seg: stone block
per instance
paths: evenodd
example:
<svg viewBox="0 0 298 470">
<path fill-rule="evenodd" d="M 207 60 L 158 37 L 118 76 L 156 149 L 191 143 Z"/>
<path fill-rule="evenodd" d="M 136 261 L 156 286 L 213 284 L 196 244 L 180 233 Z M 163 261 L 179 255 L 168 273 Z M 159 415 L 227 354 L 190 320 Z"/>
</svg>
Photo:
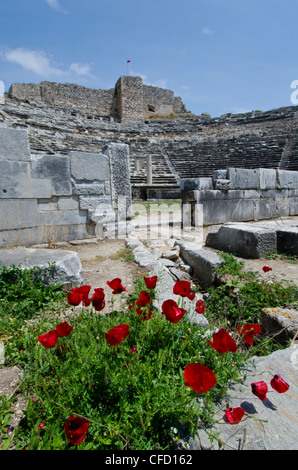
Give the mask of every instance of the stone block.
<svg viewBox="0 0 298 470">
<path fill-rule="evenodd" d="M 260 189 L 262 190 L 275 189 L 276 187 L 276 170 L 274 169 L 269 169 L 261 168 L 259 169 L 260 173 Z"/>
<path fill-rule="evenodd" d="M 31 245 L 35 244 L 44 243 L 45 239 L 43 235 L 43 227 L 34 227 L 30 228 L 26 228 L 22 229 L 21 228 L 9 230 L 0 230 L 0 248 L 10 248 L 14 246 L 20 246 Z"/>
<path fill-rule="evenodd" d="M 243 224 L 239 223 L 231 224 L 227 223 L 220 227 L 216 235 L 212 234 L 211 236 L 207 235 L 206 240 L 206 245 L 216 249 L 221 249 L 235 254 L 245 258 L 261 258 L 270 252 L 274 252 L 277 248 L 277 236 L 275 229 L 269 227 L 267 228 L 259 226 L 255 224 Z"/>
<path fill-rule="evenodd" d="M 110 143 L 104 146 L 102 150 L 103 154 L 109 157 L 111 172 L 111 192 L 112 202 L 114 209 L 117 209 L 120 219 L 123 220 L 127 218 L 131 218 L 132 205 L 132 201 L 130 177 L 130 170 L 129 147 L 127 144 Z M 121 205 L 118 204 L 121 198 Z"/>
<path fill-rule="evenodd" d="M 214 422 L 213 428 L 201 426 L 194 439 L 190 438 L 188 442 L 190 447 L 190 451 L 207 450 L 219 450 L 219 437 L 223 444 L 222 450 L 264 451 L 297 450 L 297 401 L 298 391 L 297 368 L 297 345 L 276 351 L 269 355 L 252 358 L 243 370 L 243 383 L 232 382 L 228 387 L 226 396 L 215 405 Z M 238 424 L 228 424 L 223 420 L 224 410 L 228 407 L 242 407 L 251 418 L 247 419 L 243 418 Z M 268 392 L 265 402 L 252 394 L 251 384 L 261 380 L 268 384 Z M 270 381 L 275 374 L 279 374 L 289 385 L 289 390 L 285 393 L 277 393 L 270 385 Z M 213 439 L 209 436 L 218 435 L 218 439 Z"/>
<path fill-rule="evenodd" d="M 210 202 L 208 201 L 217 200 L 240 200 L 244 198 L 244 191 L 240 190 L 223 190 L 215 189 L 213 190 L 203 190 L 198 192 L 197 195 L 197 201 L 201 203 L 205 201 Z"/>
<path fill-rule="evenodd" d="M 213 188 L 212 183 L 212 179 L 210 178 L 200 177 L 202 178 L 185 178 L 180 180 L 180 189 L 183 193 L 185 191 L 202 190 L 212 190 Z"/>
<path fill-rule="evenodd" d="M 298 255 L 298 227 L 290 227 L 284 228 L 280 227 L 276 230 L 277 234 L 277 249 L 279 252 Z"/>
<path fill-rule="evenodd" d="M 283 189 L 283 188 L 290 189 L 297 189 L 298 187 L 298 171 L 278 170 L 280 169 L 276 170 L 277 178 L 277 187 Z"/>
<path fill-rule="evenodd" d="M 17 265 L 21 264 L 21 267 L 29 269 L 35 266 L 40 267 L 42 279 L 46 285 L 51 284 L 57 284 L 61 282 L 70 288 L 82 285 L 85 281 L 84 275 L 79 257 L 76 252 L 65 250 L 39 249 L 19 247 L 21 248 L 5 249 L 0 251 L 0 261 L 4 266 Z"/>
<path fill-rule="evenodd" d="M 289 205 L 290 203 L 289 211 L 289 215 L 291 216 L 298 215 L 298 197 L 292 197 L 294 198 L 290 198 L 290 200 Z"/>
<path fill-rule="evenodd" d="M 0 198 L 12 199 L 16 198 L 50 198 L 52 194 L 51 180 L 46 178 L 34 179 L 31 178 L 31 167 L 30 163 L 4 160 L 0 160 Z"/>
<path fill-rule="evenodd" d="M 221 170 L 219 169 L 214 172 L 212 176 L 212 180 L 213 188 L 216 189 L 216 181 L 219 179 L 228 180 L 227 173 L 227 169 L 223 169 Z"/>
<path fill-rule="evenodd" d="M 217 224 L 221 223 L 237 221 L 249 221 L 254 219 L 254 200 L 252 199 L 247 200 L 243 199 L 236 200 L 215 200 L 207 201 L 202 203 L 203 207 L 203 223 L 207 225 Z"/>
<path fill-rule="evenodd" d="M 70 164 L 68 156 L 58 155 L 39 155 L 32 157 L 32 174 L 33 178 L 47 178 L 51 179 L 52 183 L 52 196 L 68 195 L 72 195 L 72 189 L 70 177 Z"/>
<path fill-rule="evenodd" d="M 33 227 L 37 227 L 42 225 L 42 218 L 41 214 L 37 211 L 37 199 L 0 199 L 0 211 L 1 215 L 0 220 L 0 230 L 9 230 L 26 228 Z"/>
<path fill-rule="evenodd" d="M 276 337 L 276 339 L 285 345 L 287 341 L 293 339 L 298 330 L 298 311 L 294 309 L 283 309 L 278 307 L 276 308 L 263 308 L 261 314 L 262 334 Z"/>
<path fill-rule="evenodd" d="M 95 195 L 99 196 L 101 195 L 105 195 L 105 186 L 103 182 L 91 181 L 89 182 L 72 182 L 73 194 L 76 195 Z"/>
<path fill-rule="evenodd" d="M 260 189 L 260 169 L 253 169 L 231 168 L 227 169 L 227 179 L 231 181 L 230 185 L 230 189 Z"/>
<path fill-rule="evenodd" d="M 277 207 L 275 201 L 272 199 L 266 199 L 262 198 L 264 199 L 255 199 L 254 202 L 254 212 L 253 219 L 256 220 L 265 219 L 275 217 L 279 215 L 277 211 Z"/>
<path fill-rule="evenodd" d="M 57 197 L 54 197 L 50 199 L 38 199 L 38 210 L 41 211 L 56 211 L 58 210 L 58 206 Z"/>
<path fill-rule="evenodd" d="M 27 131 L 23 130 L 6 128 L 0 128 L 0 160 L 7 160 L 29 162 L 30 160 L 30 150 L 28 136 Z"/>
<path fill-rule="evenodd" d="M 53 226 L 75 225 L 87 223 L 87 215 L 86 211 L 72 210 L 67 210 L 63 211 L 48 211 L 44 213 L 44 227 Z"/>
<path fill-rule="evenodd" d="M 291 199 L 282 197 L 280 198 L 275 198 L 276 211 L 276 215 L 280 217 L 286 217 L 290 215 L 290 200 Z"/>
<path fill-rule="evenodd" d="M 198 190 L 185 190 L 181 192 L 181 197 L 182 203 L 189 202 L 195 202 L 198 200 L 200 193 Z"/>
<path fill-rule="evenodd" d="M 231 189 L 231 181 L 228 179 L 216 179 L 214 182 L 214 189 L 221 190 L 227 190 Z"/>
<path fill-rule="evenodd" d="M 79 206 L 78 197 L 74 196 L 72 197 L 60 197 L 58 198 L 57 207 L 58 210 L 78 210 L 79 208 Z"/>
<path fill-rule="evenodd" d="M 219 256 L 215 253 L 211 251 L 200 248 L 194 243 L 190 243 L 178 241 L 174 243 L 180 247 L 180 256 L 186 263 L 192 267 L 194 274 L 202 286 L 210 286 L 217 282 L 217 277 L 216 270 L 220 267 L 221 263 Z"/>
<path fill-rule="evenodd" d="M 110 180 L 110 171 L 109 158 L 103 154 L 82 152 L 78 151 L 74 151 L 69 154 L 70 158 L 71 170 L 71 176 L 77 180 L 84 181 L 105 181 Z"/>
</svg>

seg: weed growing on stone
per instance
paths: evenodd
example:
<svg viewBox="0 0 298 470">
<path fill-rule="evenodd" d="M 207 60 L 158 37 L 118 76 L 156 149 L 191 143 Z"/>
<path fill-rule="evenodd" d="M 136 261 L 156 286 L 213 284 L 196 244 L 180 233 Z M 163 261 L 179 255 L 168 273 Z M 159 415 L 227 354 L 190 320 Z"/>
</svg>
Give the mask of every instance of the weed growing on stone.
<svg viewBox="0 0 298 470">
<path fill-rule="evenodd" d="M 278 307 L 285 308 L 297 308 L 298 302 L 298 287 L 287 281 L 279 281 L 263 279 L 259 280 L 258 273 L 251 271 L 243 271 L 243 262 L 238 262 L 236 258 L 230 254 L 224 253 L 220 255 L 223 261 L 221 266 L 218 271 L 218 274 L 228 276 L 228 280 L 219 286 L 208 289 L 209 298 L 205 301 L 208 307 L 208 320 L 211 322 L 226 328 L 236 328 L 245 323 L 259 323 L 262 309 Z M 259 352 L 263 355 L 284 346 L 280 345 L 275 339 L 270 340 L 266 340 L 266 351 L 263 347 L 265 338 L 259 337 L 260 347 Z M 264 272 L 272 269 L 264 267 Z M 255 354 L 259 350 L 255 347 Z"/>
</svg>

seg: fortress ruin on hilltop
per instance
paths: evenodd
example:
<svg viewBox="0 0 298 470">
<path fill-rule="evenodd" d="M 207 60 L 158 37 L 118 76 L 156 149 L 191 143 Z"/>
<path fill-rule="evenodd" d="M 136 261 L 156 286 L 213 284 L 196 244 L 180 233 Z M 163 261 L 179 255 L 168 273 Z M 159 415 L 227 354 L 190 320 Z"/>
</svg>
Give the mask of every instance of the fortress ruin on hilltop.
<svg viewBox="0 0 298 470">
<path fill-rule="evenodd" d="M 226 114 L 212 119 L 209 114 L 194 115 L 186 109 L 180 97 L 176 97 L 172 91 L 143 84 L 141 77 L 122 76 L 111 90 L 93 90 L 78 85 L 43 82 L 39 84 L 12 84 L 0 107 L 0 207 L 2 216 L 0 223 L 0 246 L 41 243 L 51 240 L 66 240 L 105 236 L 117 226 L 117 233 L 125 232 L 131 216 L 131 200 L 162 199 L 179 199 L 192 206 L 203 201 L 205 223 L 221 223 L 235 217 L 239 220 L 250 220 L 267 217 L 298 214 L 298 106 L 289 106 L 267 111 L 255 111 L 239 114 Z"/>
<path fill-rule="evenodd" d="M 95 115 L 103 117 L 112 117 L 123 122 L 129 122 L 140 123 L 144 122 L 144 117 L 156 114 L 178 114 L 186 112 L 185 106 L 182 102 L 180 97 L 175 97 L 173 91 L 143 84 L 141 77 L 125 76 L 121 76 L 118 80 L 114 88 L 107 90 L 96 90 L 73 84 L 64 84 L 45 81 L 38 84 L 12 84 L 8 93 L 8 97 L 18 99 L 44 103 L 48 105 L 61 107 L 91 115 Z"/>
</svg>

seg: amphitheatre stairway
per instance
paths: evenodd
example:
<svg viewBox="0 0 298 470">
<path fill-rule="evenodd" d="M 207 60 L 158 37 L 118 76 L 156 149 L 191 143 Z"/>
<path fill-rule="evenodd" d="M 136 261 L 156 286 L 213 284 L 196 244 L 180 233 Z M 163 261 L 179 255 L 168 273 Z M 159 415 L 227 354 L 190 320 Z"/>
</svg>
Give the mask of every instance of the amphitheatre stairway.
<svg viewBox="0 0 298 470">
<path fill-rule="evenodd" d="M 179 178 L 211 177 L 215 170 L 230 168 L 278 168 L 298 171 L 298 106 L 291 106 L 265 112 L 255 112 L 233 115 L 224 115 L 218 118 L 211 118 L 205 115 L 195 116 L 188 114 L 156 119 L 152 116 L 143 123 L 123 123 L 115 116 L 101 116 L 59 106 L 6 97 L 4 104 L 0 105 L 0 127 L 27 129 L 31 154 L 48 154 L 65 155 L 74 150 L 86 152 L 99 152 L 104 145 L 110 142 L 123 143 L 129 145 L 131 183 L 134 188 L 147 186 L 147 156 L 151 155 L 152 165 L 152 186 L 174 189 L 179 192 Z"/>
</svg>

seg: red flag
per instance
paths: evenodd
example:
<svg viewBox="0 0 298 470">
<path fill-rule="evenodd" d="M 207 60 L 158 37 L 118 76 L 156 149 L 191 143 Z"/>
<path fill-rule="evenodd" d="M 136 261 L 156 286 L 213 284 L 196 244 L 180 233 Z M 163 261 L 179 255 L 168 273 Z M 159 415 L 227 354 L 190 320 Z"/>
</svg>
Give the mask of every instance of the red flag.
<svg viewBox="0 0 298 470">
<path fill-rule="evenodd" d="M 132 61 L 128 60 L 127 59 L 127 63 L 130 63 Z"/>
</svg>

